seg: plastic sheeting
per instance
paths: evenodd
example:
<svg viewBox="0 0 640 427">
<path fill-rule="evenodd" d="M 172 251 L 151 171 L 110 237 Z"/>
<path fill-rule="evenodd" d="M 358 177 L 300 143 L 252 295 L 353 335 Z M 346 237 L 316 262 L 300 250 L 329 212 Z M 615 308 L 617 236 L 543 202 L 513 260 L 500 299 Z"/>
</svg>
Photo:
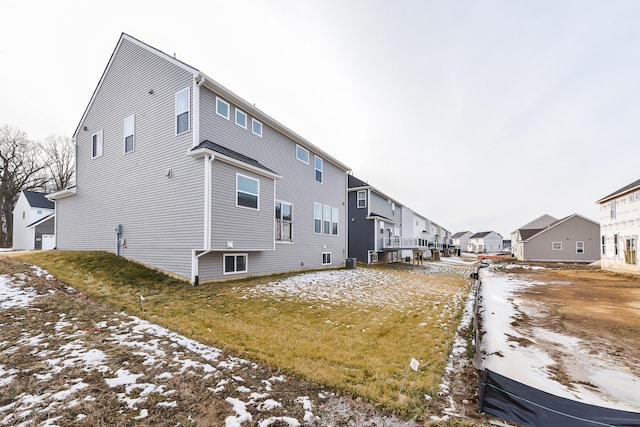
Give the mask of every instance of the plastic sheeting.
<svg viewBox="0 0 640 427">
<path fill-rule="evenodd" d="M 609 426 L 640 427 L 640 413 L 623 411 L 586 404 L 550 394 L 523 384 L 488 370 L 483 370 L 480 377 L 480 390 L 479 411 L 487 413 L 505 420 L 516 422 L 528 426 L 545 426 L 580 427 Z"/>
</svg>

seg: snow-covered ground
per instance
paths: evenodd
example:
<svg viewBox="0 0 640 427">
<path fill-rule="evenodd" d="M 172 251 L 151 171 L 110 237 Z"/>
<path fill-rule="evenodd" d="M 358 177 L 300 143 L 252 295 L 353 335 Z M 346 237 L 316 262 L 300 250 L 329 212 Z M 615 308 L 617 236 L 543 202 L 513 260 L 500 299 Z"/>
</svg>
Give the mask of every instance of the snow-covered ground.
<svg viewBox="0 0 640 427">
<path fill-rule="evenodd" d="M 535 284 L 509 273 L 508 265 L 506 271 L 491 267 L 480 269 L 481 289 L 482 300 L 480 309 L 483 331 L 481 349 L 484 355 L 483 367 L 533 387 L 558 396 L 594 405 L 636 412 L 640 412 L 640 377 L 636 376 L 604 354 L 594 355 L 590 348 L 590 344 L 579 338 L 540 327 L 530 330 L 523 330 L 516 326 L 518 317 L 523 314 L 530 317 L 540 316 L 535 307 L 524 304 L 518 296 L 519 292 Z M 553 378 L 551 366 L 558 362 L 558 358 L 569 361 L 571 365 L 566 367 L 575 381 L 569 386 L 561 384 Z M 518 340 L 526 340 L 527 345 L 520 345 Z"/>
<path fill-rule="evenodd" d="M 190 382 L 206 384 L 197 399 L 218 399 L 222 404 L 215 414 L 226 413 L 221 422 L 230 427 L 238 426 L 247 421 L 262 427 L 273 425 L 380 425 L 415 426 L 413 422 L 358 409 L 332 394 L 318 389 L 291 393 L 287 376 L 268 371 L 249 361 L 227 355 L 223 351 L 200 343 L 142 319 L 122 313 L 103 314 L 94 318 L 82 317 L 80 308 L 71 304 L 89 304 L 72 288 L 50 285 L 56 279 L 36 267 L 27 272 L 0 276 L 0 390 L 11 390 L 12 396 L 0 396 L 0 425 L 41 426 L 68 425 L 72 413 L 74 425 L 90 425 L 97 415 L 91 409 L 95 402 L 108 400 L 115 416 L 152 426 L 158 420 L 170 420 L 172 411 L 191 403 L 185 397 L 185 384 Z M 360 298 L 393 309 L 410 309 L 415 301 L 426 298 L 434 300 L 434 288 L 422 289 L 398 280 L 392 293 L 380 295 L 372 285 L 393 279 L 394 275 L 375 270 L 358 269 L 310 273 L 255 288 L 245 296 L 249 298 L 267 293 L 285 298 L 302 298 L 316 303 L 357 305 Z M 453 259 L 440 263 L 434 263 L 412 273 L 468 275 L 472 264 Z M 464 342 L 456 341 L 456 352 L 464 352 Z M 184 426 L 197 422 L 196 418 L 181 420 Z M 441 388 L 447 394 L 449 386 L 446 377 Z M 21 380 L 28 386 L 15 387 Z M 453 370 L 453 361 L 447 369 Z"/>
</svg>

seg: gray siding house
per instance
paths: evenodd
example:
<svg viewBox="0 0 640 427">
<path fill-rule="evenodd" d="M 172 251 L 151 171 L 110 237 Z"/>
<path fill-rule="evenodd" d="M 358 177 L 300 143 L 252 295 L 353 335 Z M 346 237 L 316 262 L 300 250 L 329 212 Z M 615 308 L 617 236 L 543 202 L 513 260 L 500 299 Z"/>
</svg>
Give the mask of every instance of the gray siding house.
<svg viewBox="0 0 640 427">
<path fill-rule="evenodd" d="M 527 261 L 569 262 L 579 262 L 590 263 L 600 259 L 600 248 L 599 244 L 600 230 L 600 224 L 577 213 L 558 220 L 551 220 L 554 218 L 546 215 L 535 220 L 512 233 L 512 250 L 514 255 L 518 260 Z"/>
<path fill-rule="evenodd" d="M 250 104 L 200 71 L 126 34 L 122 34 L 74 134 L 76 149 L 76 186 L 50 195 L 56 203 L 57 248 L 76 250 L 107 250 L 198 283 L 206 280 L 344 265 L 347 245 L 346 196 L 348 167 Z"/>
</svg>

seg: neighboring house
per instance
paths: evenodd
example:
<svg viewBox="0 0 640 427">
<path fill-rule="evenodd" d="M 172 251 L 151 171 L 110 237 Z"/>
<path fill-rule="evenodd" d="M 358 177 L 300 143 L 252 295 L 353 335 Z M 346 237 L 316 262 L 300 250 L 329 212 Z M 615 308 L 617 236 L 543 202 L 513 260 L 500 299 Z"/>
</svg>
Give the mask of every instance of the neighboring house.
<svg viewBox="0 0 640 427">
<path fill-rule="evenodd" d="M 388 256 L 399 256 L 398 252 L 402 246 L 401 232 L 402 218 L 402 206 L 397 202 L 372 186 L 350 174 L 348 178 L 348 201 L 349 229 L 348 256 L 355 258 L 362 262 L 368 263 L 381 261 Z"/>
<path fill-rule="evenodd" d="M 20 194 L 13 211 L 13 243 L 12 248 L 16 250 L 30 250 L 51 249 L 55 246 L 54 232 L 55 204 L 46 198 L 44 193 L 24 190 Z"/>
<path fill-rule="evenodd" d="M 512 233 L 512 253 L 519 261 L 574 262 L 590 263 L 600 259 L 598 240 L 601 226 L 596 222 L 577 214 L 573 214 L 561 219 L 556 219 L 547 215 L 543 216 L 520 228 Z"/>
<path fill-rule="evenodd" d="M 73 136 L 76 144 L 77 186 L 49 195 L 56 203 L 57 249 L 107 250 L 198 283 L 207 280 L 345 265 L 347 244 L 347 166 L 309 142 L 195 68 L 126 34 L 122 34 Z"/>
<path fill-rule="evenodd" d="M 493 231 L 474 233 L 469 239 L 467 246 L 467 251 L 473 253 L 495 253 L 503 251 L 503 238 L 500 234 Z"/>
<path fill-rule="evenodd" d="M 599 241 L 601 257 L 601 268 L 612 270 L 640 273 L 640 263 L 638 259 L 638 241 L 640 237 L 640 179 L 596 201 L 600 206 L 600 237 Z"/>
<path fill-rule="evenodd" d="M 474 233 L 467 231 L 459 232 L 453 234 L 451 238 L 453 246 L 462 250 L 467 251 L 468 247 L 469 239 Z"/>
<path fill-rule="evenodd" d="M 381 261 L 393 261 L 410 257 L 431 256 L 430 250 L 442 251 L 450 247 L 451 233 L 442 227 L 410 209 L 364 181 L 350 174 L 348 178 L 348 198 L 349 226 L 348 256 L 355 258 L 362 262 L 369 263 Z"/>
</svg>

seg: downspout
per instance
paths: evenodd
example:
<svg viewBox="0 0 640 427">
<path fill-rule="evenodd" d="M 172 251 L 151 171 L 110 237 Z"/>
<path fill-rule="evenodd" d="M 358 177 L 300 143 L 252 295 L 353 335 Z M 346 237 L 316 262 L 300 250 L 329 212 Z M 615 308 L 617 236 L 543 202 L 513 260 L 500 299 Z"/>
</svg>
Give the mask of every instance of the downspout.
<svg viewBox="0 0 640 427">
<path fill-rule="evenodd" d="M 205 155 L 204 182 L 204 219 L 203 236 L 204 240 L 203 245 L 203 251 L 197 254 L 196 250 L 193 251 L 192 256 L 192 279 L 195 286 L 198 286 L 199 282 L 199 258 L 211 252 L 212 250 L 211 242 L 212 232 L 211 222 L 212 216 L 211 199 L 212 164 L 216 157 L 213 154 Z"/>
<path fill-rule="evenodd" d="M 193 140 L 192 144 L 194 148 L 199 145 L 200 141 L 200 133 L 199 129 L 200 119 L 200 87 L 204 83 L 205 79 L 201 74 L 194 74 L 193 81 L 193 133 L 192 131 Z"/>
</svg>

